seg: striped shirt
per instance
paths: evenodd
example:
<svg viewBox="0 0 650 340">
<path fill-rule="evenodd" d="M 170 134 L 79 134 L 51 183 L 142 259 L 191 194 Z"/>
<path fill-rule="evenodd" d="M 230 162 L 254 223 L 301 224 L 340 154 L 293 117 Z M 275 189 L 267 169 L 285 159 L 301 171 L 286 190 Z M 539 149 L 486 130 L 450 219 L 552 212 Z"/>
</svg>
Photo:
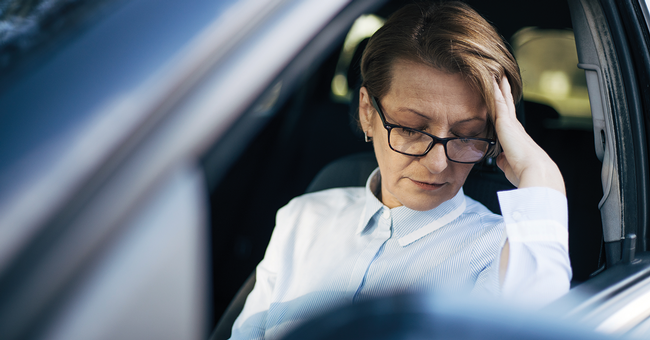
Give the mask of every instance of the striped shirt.
<svg viewBox="0 0 650 340">
<path fill-rule="evenodd" d="M 373 193 L 379 190 L 379 172 L 375 169 L 364 188 L 337 188 L 300 196 L 278 211 L 275 229 L 265 255 L 256 270 L 256 284 L 233 328 L 232 339 L 278 339 L 306 319 L 336 306 L 403 292 L 422 292 L 434 289 L 492 295 L 523 302 L 536 307 L 548 303 L 568 290 L 571 273 L 568 255 L 567 204 L 564 195 L 549 188 L 527 188 L 497 193 L 504 217 L 492 213 L 481 204 L 466 196 L 461 189 L 454 198 L 429 211 L 415 211 L 403 206 L 391 209 L 383 205 Z M 507 274 L 500 287 L 498 275 L 500 253 L 507 237 L 511 246 Z"/>
</svg>

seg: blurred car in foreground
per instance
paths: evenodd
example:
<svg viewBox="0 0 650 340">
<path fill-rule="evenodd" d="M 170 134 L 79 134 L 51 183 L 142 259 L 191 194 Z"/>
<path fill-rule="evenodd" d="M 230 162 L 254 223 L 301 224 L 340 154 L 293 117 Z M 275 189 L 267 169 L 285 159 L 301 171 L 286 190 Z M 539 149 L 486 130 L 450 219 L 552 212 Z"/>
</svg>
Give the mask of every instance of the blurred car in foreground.
<svg viewBox="0 0 650 340">
<path fill-rule="evenodd" d="M 207 339 L 231 300 L 262 257 L 272 230 L 275 211 L 291 198 L 304 192 L 320 169 L 343 156 L 372 151 L 350 128 L 349 112 L 354 88 L 353 55 L 358 43 L 402 4 L 398 1 L 364 0 L 277 0 L 207 1 L 199 0 L 5 1 L 0 1 L 0 297 L 0 333 L 3 339 Z M 647 252 L 649 196 L 647 131 L 650 127 L 650 42 L 648 6 L 644 1 L 582 0 L 533 2 L 510 1 L 467 1 L 513 41 L 528 88 L 521 116 L 528 131 L 557 162 L 565 177 L 570 210 L 570 252 L 574 274 L 574 289 L 550 307 L 558 318 L 581 325 L 583 331 L 642 337 L 650 334 L 650 258 Z M 547 62 L 561 58 L 551 55 L 524 64 L 529 46 L 547 32 L 575 38 L 579 71 L 574 72 Z M 356 19 L 366 17 L 362 35 L 351 34 Z M 483 326 L 501 324 L 505 314 L 497 314 Z M 571 339 L 574 331 L 564 327 L 559 335 Z M 458 322 L 478 322 L 473 317 Z M 531 325 L 530 332 L 544 330 Z M 495 173 L 480 175 L 489 180 Z"/>
</svg>

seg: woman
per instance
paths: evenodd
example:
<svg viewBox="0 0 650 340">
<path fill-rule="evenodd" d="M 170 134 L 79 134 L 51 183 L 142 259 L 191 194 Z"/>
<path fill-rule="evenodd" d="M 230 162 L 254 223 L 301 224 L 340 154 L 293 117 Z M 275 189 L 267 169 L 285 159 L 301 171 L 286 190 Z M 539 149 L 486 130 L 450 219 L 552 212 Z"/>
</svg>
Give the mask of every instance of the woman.
<svg viewBox="0 0 650 340">
<path fill-rule="evenodd" d="M 567 211 L 563 179 L 556 165 L 527 134 L 516 118 L 514 101 L 521 98 L 521 80 L 516 62 L 492 26 L 464 3 L 452 2 L 430 5 L 409 5 L 396 12 L 370 40 L 362 58 L 361 70 L 363 79 L 359 102 L 359 121 L 367 141 L 372 141 L 379 168 L 369 177 L 366 188 L 338 188 L 297 197 L 278 212 L 276 227 L 265 256 L 257 269 L 257 282 L 233 328 L 233 339 L 278 338 L 307 318 L 334 306 L 398 292 L 443 289 L 493 295 L 539 307 L 568 291 L 571 274 L 567 250 Z M 482 205 L 463 194 L 462 186 L 474 163 L 498 154 L 497 163 L 518 190 L 498 193 L 503 216 L 493 214 Z"/>
</svg>

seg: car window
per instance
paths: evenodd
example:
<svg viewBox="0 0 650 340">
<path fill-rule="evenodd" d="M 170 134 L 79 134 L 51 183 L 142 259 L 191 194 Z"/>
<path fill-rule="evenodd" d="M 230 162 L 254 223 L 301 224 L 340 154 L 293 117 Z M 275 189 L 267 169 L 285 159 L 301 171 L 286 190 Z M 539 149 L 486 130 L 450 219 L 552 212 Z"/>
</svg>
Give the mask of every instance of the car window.
<svg viewBox="0 0 650 340">
<path fill-rule="evenodd" d="M 228 180 L 218 184 L 211 196 L 215 252 L 215 270 L 238 278 L 230 281 L 219 281 L 215 297 L 215 314 L 219 315 L 261 258 L 273 228 L 275 212 L 293 197 L 301 194 L 319 170 L 331 161 L 354 152 L 371 151 L 361 138 L 353 139 L 349 114 L 353 85 L 348 77 L 357 46 L 378 29 L 390 14 L 393 6 L 402 5 L 394 2 L 370 15 L 359 16 L 346 35 L 321 65 L 317 66 L 309 73 L 260 133 L 252 138 L 250 145 L 225 176 Z M 504 7 L 494 6 L 494 10 L 481 11 L 508 37 L 521 66 L 524 79 L 524 97 L 528 127 L 538 127 L 537 137 L 558 164 L 565 178 L 570 205 L 570 245 L 575 283 L 583 282 L 600 267 L 602 232 L 598 203 L 602 195 L 600 180 L 600 163 L 595 155 L 590 108 L 583 71 L 578 69 L 573 32 L 569 29 L 568 10 L 551 17 L 535 13 L 524 13 L 515 19 L 499 13 Z M 563 8 L 556 3 L 544 7 Z M 547 50 L 549 44 L 555 48 Z"/>
<path fill-rule="evenodd" d="M 523 88 L 525 100 L 548 105 L 554 108 L 559 114 L 559 118 L 555 123 L 545 122 L 556 128 L 569 127 L 592 130 L 591 114 L 586 81 L 584 71 L 577 67 L 578 61 L 574 35 L 571 30 L 543 29 L 532 27 L 527 27 L 518 31 L 511 39 L 513 51 L 520 67 L 524 87 Z"/>
<path fill-rule="evenodd" d="M 336 70 L 333 78 L 331 84 L 332 97 L 335 101 L 343 103 L 350 103 L 352 99 L 352 90 L 349 85 L 348 73 L 354 55 L 357 48 L 362 41 L 370 36 L 383 25 L 386 19 L 373 14 L 366 14 L 357 18 L 347 34 L 345 41 L 336 66 Z"/>
</svg>

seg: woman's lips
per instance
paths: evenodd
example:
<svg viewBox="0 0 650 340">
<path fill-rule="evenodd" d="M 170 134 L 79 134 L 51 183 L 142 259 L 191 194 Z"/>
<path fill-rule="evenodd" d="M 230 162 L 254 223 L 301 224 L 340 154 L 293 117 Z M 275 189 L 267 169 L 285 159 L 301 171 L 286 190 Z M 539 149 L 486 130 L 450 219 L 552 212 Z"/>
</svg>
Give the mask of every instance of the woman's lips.
<svg viewBox="0 0 650 340">
<path fill-rule="evenodd" d="M 444 187 L 444 183 L 432 183 L 422 182 L 410 179 L 414 184 L 423 189 L 428 190 L 435 190 L 440 189 L 443 185 Z"/>
</svg>

